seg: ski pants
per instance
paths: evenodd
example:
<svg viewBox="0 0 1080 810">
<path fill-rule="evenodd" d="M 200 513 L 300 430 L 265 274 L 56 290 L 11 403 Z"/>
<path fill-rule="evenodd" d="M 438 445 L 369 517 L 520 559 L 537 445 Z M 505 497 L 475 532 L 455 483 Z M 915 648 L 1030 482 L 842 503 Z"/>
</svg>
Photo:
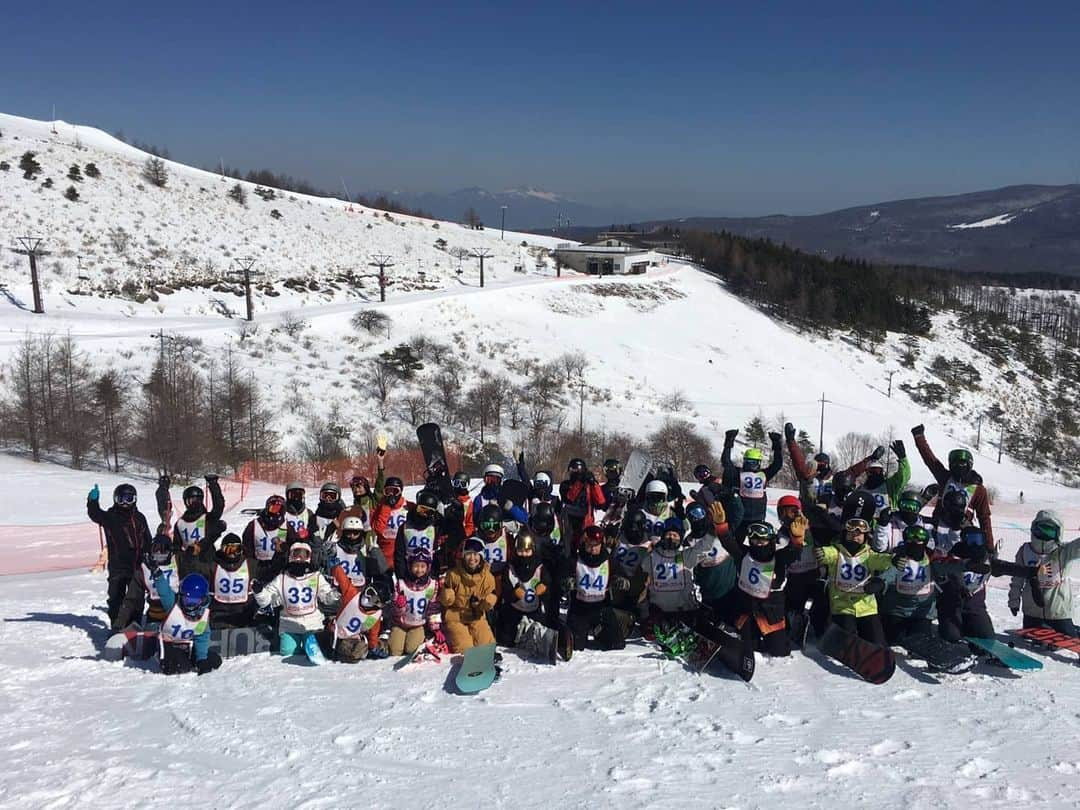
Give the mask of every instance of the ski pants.
<svg viewBox="0 0 1080 810">
<path fill-rule="evenodd" d="M 503 646 L 514 646 L 517 635 L 518 627 L 521 621 L 525 616 L 539 622 L 542 618 L 541 611 L 537 610 L 529 613 L 521 612 L 509 604 L 503 603 L 497 609 L 495 625 L 495 636 L 497 643 Z"/>
<path fill-rule="evenodd" d="M 756 650 L 773 657 L 785 657 L 791 655 L 791 639 L 786 627 L 766 634 L 763 634 L 753 616 L 747 616 L 738 629 L 743 640 L 751 650 Z"/>
<path fill-rule="evenodd" d="M 785 586 L 786 612 L 789 617 L 806 609 L 806 604 L 810 601 L 809 614 L 810 623 L 816 636 L 820 638 L 827 628 L 830 615 L 829 605 L 824 582 L 820 578 L 817 570 L 792 574 L 788 574 Z"/>
<path fill-rule="evenodd" d="M 109 572 L 107 583 L 107 609 L 110 627 L 114 626 L 133 574 L 130 570 L 116 573 Z"/>
<path fill-rule="evenodd" d="M 307 636 L 315 636 L 314 631 L 307 633 L 279 633 L 279 647 L 278 654 L 284 657 L 292 656 L 298 652 L 304 654 L 304 647 Z"/>
<path fill-rule="evenodd" d="M 1032 616 L 1023 615 L 1023 628 L 1027 629 L 1032 628 L 1048 628 L 1071 637 L 1080 637 L 1080 630 L 1071 619 L 1044 619 Z"/>
<path fill-rule="evenodd" d="M 164 643 L 163 648 L 163 654 L 160 660 L 161 673 L 168 675 L 188 673 L 196 669 L 197 664 L 193 647 L 187 644 Z M 209 665 L 211 670 L 216 670 L 222 665 L 222 659 L 217 652 L 209 651 L 205 660 Z"/>
<path fill-rule="evenodd" d="M 417 627 L 408 628 L 397 626 L 391 628 L 388 643 L 388 648 L 391 656 L 412 655 L 424 642 L 426 637 L 424 625 L 422 625 Z"/>
<path fill-rule="evenodd" d="M 887 643 L 880 615 L 875 614 L 859 617 L 849 614 L 832 614 L 832 621 L 847 631 L 858 635 L 861 639 L 883 646 Z"/>
<path fill-rule="evenodd" d="M 486 617 L 482 617 L 469 622 L 444 622 L 443 627 L 451 651 L 455 653 L 462 653 L 475 646 L 480 646 L 495 643 L 495 639 Z"/>
<path fill-rule="evenodd" d="M 915 635 L 933 635 L 933 624 L 930 619 L 923 617 L 909 617 L 885 615 L 882 618 L 886 640 L 890 645 L 895 644 L 904 636 Z"/>
<path fill-rule="evenodd" d="M 728 592 L 718 598 L 707 598 L 703 600 L 703 605 L 708 608 L 716 618 L 728 624 L 733 625 L 738 617 L 741 606 L 740 590 L 736 587 L 732 587 Z"/>
<path fill-rule="evenodd" d="M 587 649 L 589 636 L 595 636 L 595 647 L 602 650 L 621 649 L 625 647 L 625 632 L 615 610 L 607 604 L 590 604 L 572 600 L 567 616 L 567 625 L 573 636 L 574 650 Z"/>
<path fill-rule="evenodd" d="M 959 642 L 966 636 L 980 638 L 993 639 L 995 635 L 994 626 L 985 608 L 985 592 L 981 591 L 973 596 L 968 597 L 965 592 L 954 583 L 949 582 L 944 587 L 937 600 L 939 632 L 940 637 L 948 641 Z"/>
</svg>

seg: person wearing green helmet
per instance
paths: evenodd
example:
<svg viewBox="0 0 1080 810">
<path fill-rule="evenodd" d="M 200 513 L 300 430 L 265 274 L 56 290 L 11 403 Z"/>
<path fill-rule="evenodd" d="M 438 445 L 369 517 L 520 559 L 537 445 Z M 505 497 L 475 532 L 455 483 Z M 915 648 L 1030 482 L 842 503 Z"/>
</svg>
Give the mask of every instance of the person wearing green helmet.
<svg viewBox="0 0 1080 810">
<path fill-rule="evenodd" d="M 1017 550 L 1016 561 L 1035 576 L 1014 576 L 1010 587 L 1008 605 L 1014 616 L 1023 608 L 1023 628 L 1047 627 L 1070 636 L 1080 636 L 1080 631 L 1073 622 L 1073 599 L 1068 567 L 1080 557 L 1080 539 L 1063 542 L 1064 527 L 1061 518 L 1052 510 L 1040 510 L 1031 524 L 1031 538 Z"/>
<path fill-rule="evenodd" d="M 721 461 L 724 471 L 724 481 L 734 483 L 744 504 L 744 514 L 740 526 L 735 529 L 736 536 L 741 539 L 748 525 L 765 521 L 768 502 L 767 495 L 767 485 L 783 467 L 781 434 L 774 432 L 769 434 L 771 445 L 771 458 L 768 466 L 764 466 L 764 456 L 761 450 L 755 447 L 747 448 L 744 452 L 741 466 L 734 464 L 731 457 L 735 439 L 739 431 L 733 429 L 726 432 Z"/>
<path fill-rule="evenodd" d="M 876 551 L 896 551 L 903 543 L 903 535 L 906 528 L 910 526 L 923 526 L 930 530 L 928 520 L 923 517 L 922 510 L 925 505 L 919 491 L 913 488 L 907 488 L 897 498 L 895 510 L 890 513 L 888 520 L 879 525 L 878 530 L 872 543 Z"/>
</svg>

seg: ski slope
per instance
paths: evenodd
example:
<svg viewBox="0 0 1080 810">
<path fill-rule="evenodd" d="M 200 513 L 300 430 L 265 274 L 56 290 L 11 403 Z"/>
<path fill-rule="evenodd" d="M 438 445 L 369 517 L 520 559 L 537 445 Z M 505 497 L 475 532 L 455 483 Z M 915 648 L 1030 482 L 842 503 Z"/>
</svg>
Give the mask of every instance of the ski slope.
<svg viewBox="0 0 1080 810">
<path fill-rule="evenodd" d="M 936 682 L 916 664 L 901 661 L 895 676 L 880 688 L 865 684 L 813 651 L 778 660 L 760 659 L 751 687 L 734 678 L 695 675 L 636 643 L 619 652 L 586 651 L 557 666 L 529 663 L 506 651 L 504 678 L 476 697 L 450 694 L 447 665 L 425 664 L 394 673 L 392 660 L 315 668 L 260 654 L 228 660 L 209 676 L 162 677 L 153 666 L 102 662 L 96 656 L 105 631 L 104 578 L 87 572 L 0 578 L 0 745 L 6 760 L 0 779 L 0 805 L 34 807 L 146 806 L 167 795 L 205 806 L 397 807 L 449 801 L 460 807 L 773 807 L 777 806 L 898 808 L 1074 806 L 1080 779 L 1075 726 L 1080 707 L 1080 675 L 1073 654 L 1040 657 L 1046 668 L 1020 677 L 988 665 Z M 991 589 L 988 602 L 999 631 L 1017 624 L 1004 608 L 1004 590 Z"/>
</svg>

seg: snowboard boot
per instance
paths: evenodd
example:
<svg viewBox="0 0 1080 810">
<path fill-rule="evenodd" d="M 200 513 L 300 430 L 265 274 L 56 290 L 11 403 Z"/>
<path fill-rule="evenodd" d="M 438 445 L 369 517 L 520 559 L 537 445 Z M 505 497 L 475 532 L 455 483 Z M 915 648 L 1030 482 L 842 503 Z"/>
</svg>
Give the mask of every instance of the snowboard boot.
<svg viewBox="0 0 1080 810">
<path fill-rule="evenodd" d="M 523 617 L 519 620 L 515 643 L 515 647 L 525 652 L 530 656 L 550 661 L 557 637 L 556 632 L 545 625 L 528 617 Z"/>
</svg>

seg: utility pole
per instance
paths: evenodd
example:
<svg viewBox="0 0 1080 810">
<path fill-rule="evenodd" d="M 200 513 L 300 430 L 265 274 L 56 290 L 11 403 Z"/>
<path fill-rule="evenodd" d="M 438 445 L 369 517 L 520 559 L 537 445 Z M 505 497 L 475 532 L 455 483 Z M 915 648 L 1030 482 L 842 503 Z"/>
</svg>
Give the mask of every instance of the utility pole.
<svg viewBox="0 0 1080 810">
<path fill-rule="evenodd" d="M 239 266 L 240 270 L 230 271 L 229 275 L 235 278 L 243 283 L 245 288 L 246 310 L 246 321 L 253 321 L 253 303 L 251 287 L 251 282 L 252 276 L 262 276 L 262 271 L 253 272 L 252 268 L 256 262 L 256 258 L 246 257 L 241 258 L 235 258 L 234 262 Z"/>
<path fill-rule="evenodd" d="M 473 257 L 479 258 L 480 278 L 480 287 L 484 288 L 484 259 L 492 256 L 493 252 L 489 249 L 485 248 L 479 248 L 472 251 Z"/>
<path fill-rule="evenodd" d="M 505 224 L 507 205 L 501 205 L 501 232 L 500 239 L 503 240 L 505 235 Z"/>
<path fill-rule="evenodd" d="M 21 247 L 13 247 L 12 251 L 17 254 L 28 256 L 29 261 L 34 304 L 33 313 L 43 315 L 44 311 L 37 266 L 37 257 L 49 255 L 42 247 L 43 239 L 36 237 L 16 237 Z"/>
<path fill-rule="evenodd" d="M 394 266 L 394 263 L 390 260 L 390 256 L 386 254 L 373 254 L 368 266 L 379 267 L 380 302 L 385 302 L 386 298 L 386 288 L 389 283 L 386 277 L 386 268 Z"/>
<path fill-rule="evenodd" d="M 887 398 L 891 398 L 891 393 L 893 377 L 897 371 L 893 370 L 888 373 L 888 389 Z"/>
<path fill-rule="evenodd" d="M 585 384 L 586 386 L 584 375 L 581 375 L 579 382 L 579 438 L 583 437 L 584 433 L 583 428 L 583 412 L 585 396 Z"/>
<path fill-rule="evenodd" d="M 980 413 L 978 417 L 977 424 L 977 434 L 975 442 L 975 446 L 976 450 L 980 450 L 981 436 L 981 425 L 983 418 L 983 414 Z"/>
<path fill-rule="evenodd" d="M 819 429 L 819 443 L 818 452 L 824 452 L 823 430 L 824 420 L 824 408 L 826 403 L 829 402 L 825 397 L 824 391 L 820 400 L 821 406 L 821 413 Z"/>
<path fill-rule="evenodd" d="M 1002 450 L 1004 441 L 1005 429 L 1005 425 L 1003 421 L 1001 425 L 1001 430 L 999 438 L 998 449 L 997 463 L 1000 465 L 1002 457 Z"/>
</svg>

